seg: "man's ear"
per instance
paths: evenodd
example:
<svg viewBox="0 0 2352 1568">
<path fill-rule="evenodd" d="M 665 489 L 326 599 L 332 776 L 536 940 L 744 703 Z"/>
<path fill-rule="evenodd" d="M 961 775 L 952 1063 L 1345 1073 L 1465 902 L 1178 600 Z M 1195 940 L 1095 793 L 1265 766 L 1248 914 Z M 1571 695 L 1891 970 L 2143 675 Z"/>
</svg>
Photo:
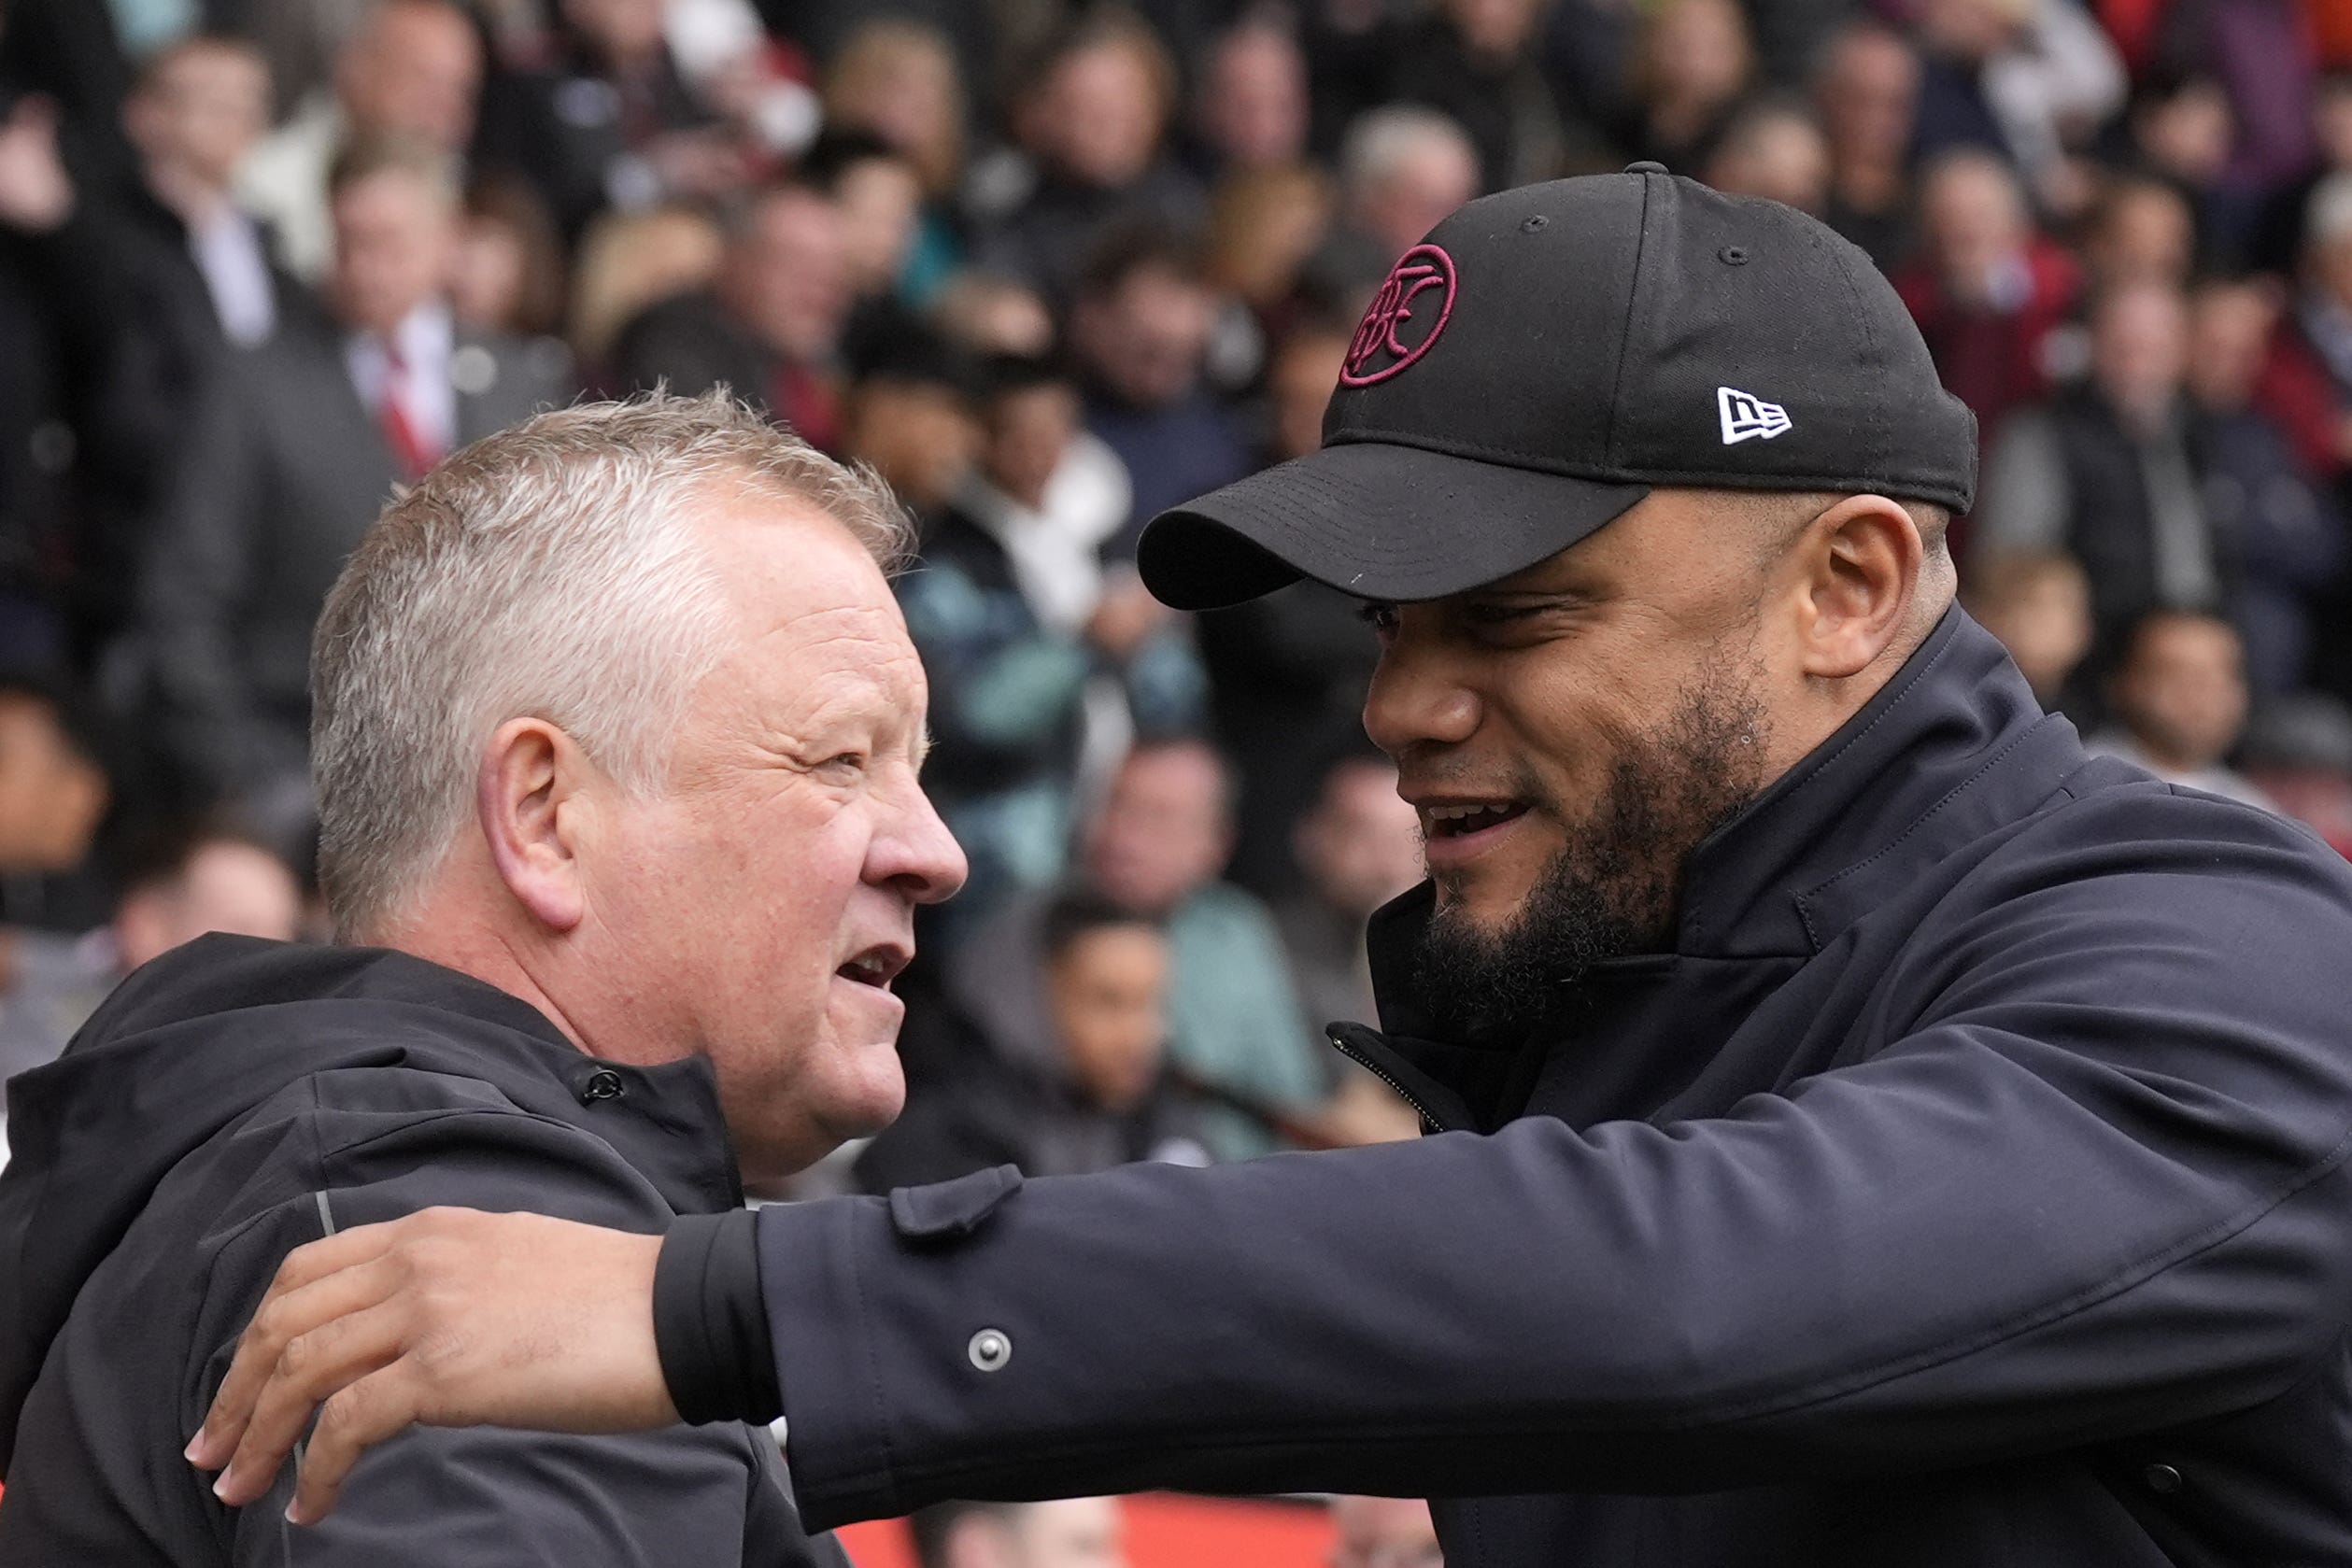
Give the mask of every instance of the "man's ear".
<svg viewBox="0 0 2352 1568">
<path fill-rule="evenodd" d="M 586 897 L 578 841 L 586 807 L 579 792 L 594 772 L 583 751 L 558 727 L 539 718 L 517 718 L 501 725 L 486 746 L 477 777 L 476 816 L 497 874 L 514 898 L 551 933 L 570 932 L 586 915 Z"/>
<path fill-rule="evenodd" d="M 1803 671 L 1808 676 L 1841 680 L 1860 673 L 1888 651 L 1907 623 L 1920 586 L 1925 549 L 1917 521 L 1902 504 L 1883 496 L 1859 495 L 1845 499 L 1815 518 L 1800 538 L 1796 552 L 1803 577 L 1799 604 Z"/>
</svg>

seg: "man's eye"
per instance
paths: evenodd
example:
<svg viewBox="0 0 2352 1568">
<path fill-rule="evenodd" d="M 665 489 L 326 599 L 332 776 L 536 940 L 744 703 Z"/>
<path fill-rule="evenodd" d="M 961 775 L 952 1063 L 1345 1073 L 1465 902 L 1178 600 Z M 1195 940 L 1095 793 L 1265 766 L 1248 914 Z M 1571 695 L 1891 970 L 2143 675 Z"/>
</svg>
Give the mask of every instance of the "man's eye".
<svg viewBox="0 0 2352 1568">
<path fill-rule="evenodd" d="M 861 771 L 865 769 L 868 760 L 864 753 L 857 752 L 843 752 L 829 759 L 823 766 L 836 770 Z"/>
</svg>

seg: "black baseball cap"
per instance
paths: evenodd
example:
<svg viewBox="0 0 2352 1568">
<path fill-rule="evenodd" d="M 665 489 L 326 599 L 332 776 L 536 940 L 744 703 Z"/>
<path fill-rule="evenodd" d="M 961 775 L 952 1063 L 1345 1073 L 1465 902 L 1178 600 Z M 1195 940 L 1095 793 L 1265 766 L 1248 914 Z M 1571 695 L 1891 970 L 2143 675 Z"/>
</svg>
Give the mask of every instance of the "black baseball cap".
<svg viewBox="0 0 2352 1568">
<path fill-rule="evenodd" d="M 1896 294 L 1863 252 L 1814 219 L 1776 202 L 1725 195 L 1649 162 L 1622 172 L 1536 184 L 1477 200 L 1456 211 L 1396 262 L 1353 338 L 1317 452 L 1270 468 L 1155 517 L 1140 540 L 1139 568 L 1155 595 L 1181 609 L 1237 604 L 1306 577 L 1368 600 L 1411 601 L 1443 597 L 1508 576 L 1580 541 L 1661 486 L 1884 494 L 1966 512 L 1976 488 L 1977 444 L 1974 416 L 1943 388 L 1920 335 Z"/>
</svg>

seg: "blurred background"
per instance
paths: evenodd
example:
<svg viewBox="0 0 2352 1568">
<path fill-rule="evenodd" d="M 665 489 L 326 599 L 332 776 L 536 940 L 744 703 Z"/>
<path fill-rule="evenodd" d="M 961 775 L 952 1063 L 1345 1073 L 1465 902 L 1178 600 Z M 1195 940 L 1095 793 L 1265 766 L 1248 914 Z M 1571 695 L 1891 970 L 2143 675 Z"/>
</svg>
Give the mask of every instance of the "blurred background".
<svg viewBox="0 0 2352 1568">
<path fill-rule="evenodd" d="M 1156 606 L 1130 564 L 1138 530 L 1156 510 L 1311 448 L 1357 318 L 1394 259 L 1453 207 L 1483 191 L 1638 160 L 1816 214 L 1886 270 L 1985 437 L 1980 505 L 1954 529 L 1969 608 L 2006 643 L 2047 705 L 2153 771 L 2286 812 L 2352 852 L 2352 594 L 2345 520 L 2352 439 L 2352 0 L 0 0 L 0 1078 L 53 1055 L 121 973 L 203 930 L 317 936 L 305 743 L 308 628 L 339 565 L 390 489 L 473 437 L 573 397 L 727 385 L 826 450 L 878 468 L 922 522 L 922 558 L 899 589 L 933 688 L 931 788 L 973 862 L 970 890 L 928 920 L 908 993 L 906 1117 L 769 1200 L 942 1178 L 1006 1161 L 1049 1175 L 1149 1158 L 1201 1162 L 1411 1136 L 1412 1115 L 1320 1039 L 1325 1021 L 1371 1017 L 1364 917 L 1420 877 L 1415 821 L 1356 722 L 1374 647 L 1352 603 L 1311 586 L 1197 618 Z M 1253 1561 L 1403 1567 L 1435 1561 L 1424 1511 L 1346 1501 L 1331 1518 L 1169 1501 L 955 1510 L 859 1537 L 870 1563 L 1035 1568 Z"/>
</svg>

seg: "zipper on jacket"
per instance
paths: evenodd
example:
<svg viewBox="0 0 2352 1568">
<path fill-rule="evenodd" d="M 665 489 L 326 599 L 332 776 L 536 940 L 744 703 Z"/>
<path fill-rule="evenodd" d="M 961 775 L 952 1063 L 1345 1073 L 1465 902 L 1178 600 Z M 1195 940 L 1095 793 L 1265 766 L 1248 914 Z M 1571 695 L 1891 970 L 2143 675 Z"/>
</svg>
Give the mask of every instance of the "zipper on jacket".
<svg viewBox="0 0 2352 1568">
<path fill-rule="evenodd" d="M 1326 1036 L 1333 1047 L 1349 1059 L 1371 1073 L 1389 1087 L 1420 1116 L 1424 1125 L 1438 1131 L 1459 1130 L 1433 1111 L 1392 1073 L 1364 1053 L 1351 1047 L 1340 1034 L 1333 1032 Z"/>
</svg>

